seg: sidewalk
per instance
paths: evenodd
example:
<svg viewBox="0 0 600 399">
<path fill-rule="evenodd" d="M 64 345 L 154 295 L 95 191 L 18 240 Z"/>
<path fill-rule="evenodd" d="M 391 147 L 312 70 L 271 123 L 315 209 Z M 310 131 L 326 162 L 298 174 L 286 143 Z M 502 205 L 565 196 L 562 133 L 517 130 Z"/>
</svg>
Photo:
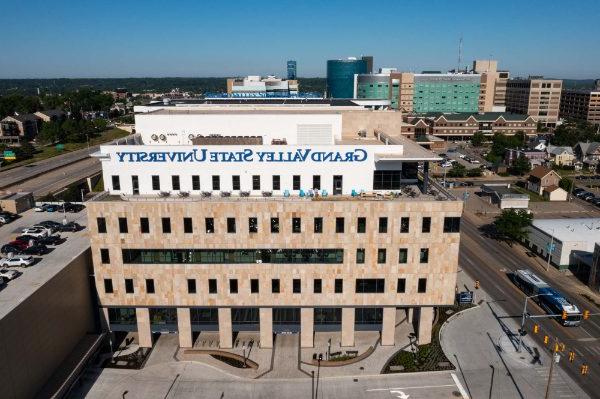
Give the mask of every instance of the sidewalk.
<svg viewBox="0 0 600 399">
<path fill-rule="evenodd" d="M 544 398 L 550 363 L 550 359 L 546 352 L 525 335 L 523 342 L 525 347 L 520 354 L 516 352 L 515 339 L 518 328 L 518 320 L 505 314 L 500 306 L 482 290 L 477 290 L 475 301 L 480 305 L 465 311 L 449 322 L 442 330 L 440 340 L 446 354 L 457 368 L 456 374 L 460 377 L 471 398 Z M 552 397 L 569 398 L 584 398 L 588 397 L 570 377 L 559 367 L 554 367 L 551 389 Z M 473 287 L 473 281 L 463 272 L 459 272 L 458 285 Z"/>
</svg>

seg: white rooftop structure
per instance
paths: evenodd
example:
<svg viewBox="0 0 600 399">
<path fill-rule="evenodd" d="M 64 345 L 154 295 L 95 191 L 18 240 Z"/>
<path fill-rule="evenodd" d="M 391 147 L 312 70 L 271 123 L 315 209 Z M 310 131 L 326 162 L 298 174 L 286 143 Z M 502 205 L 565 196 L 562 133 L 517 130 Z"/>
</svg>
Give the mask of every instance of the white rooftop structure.
<svg viewBox="0 0 600 399">
<path fill-rule="evenodd" d="M 600 242 L 600 218 L 579 218 L 575 219 L 535 219 L 532 223 L 532 225 L 545 233 L 554 237 L 554 239 L 563 242 L 575 241 L 586 242 L 588 246 L 588 250 L 593 251 L 595 242 Z"/>
</svg>

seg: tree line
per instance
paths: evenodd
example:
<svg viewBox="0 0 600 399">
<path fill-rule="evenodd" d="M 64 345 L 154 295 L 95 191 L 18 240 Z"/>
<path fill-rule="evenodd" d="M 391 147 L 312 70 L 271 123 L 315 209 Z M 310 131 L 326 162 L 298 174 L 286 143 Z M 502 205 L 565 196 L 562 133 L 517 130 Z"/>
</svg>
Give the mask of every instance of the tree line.
<svg viewBox="0 0 600 399">
<path fill-rule="evenodd" d="M 0 96 L 0 118 L 17 113 L 24 114 L 38 111 L 54 109 L 61 109 L 70 114 L 72 118 L 81 119 L 81 113 L 85 111 L 108 111 L 114 103 L 112 95 L 102 93 L 96 90 L 86 89 L 82 90 L 66 92 L 62 94 L 45 94 L 39 95 L 13 94 Z"/>
</svg>

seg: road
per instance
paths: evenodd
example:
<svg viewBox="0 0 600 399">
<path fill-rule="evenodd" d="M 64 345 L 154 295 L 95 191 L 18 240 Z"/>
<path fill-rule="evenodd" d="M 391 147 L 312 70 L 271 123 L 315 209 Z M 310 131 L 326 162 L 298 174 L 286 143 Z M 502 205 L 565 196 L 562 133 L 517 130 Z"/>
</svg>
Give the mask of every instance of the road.
<svg viewBox="0 0 600 399">
<path fill-rule="evenodd" d="M 543 263 L 536 257 L 528 257 L 523 249 L 516 245 L 512 248 L 506 244 L 484 236 L 479 229 L 479 218 L 465 211 L 461 228 L 461 245 L 459 255 L 459 266 L 473 278 L 480 281 L 482 286 L 500 305 L 506 313 L 520 320 L 525 296 L 509 279 L 507 273 L 519 269 L 528 268 L 540 275 L 549 283 L 570 297 L 580 308 L 589 310 L 593 313 L 600 312 L 600 308 L 582 297 L 578 289 L 562 275 L 555 270 L 548 273 L 544 272 Z M 600 384 L 600 321 L 593 318 L 583 322 L 580 327 L 564 327 L 550 319 L 536 319 L 541 329 L 540 334 L 533 334 L 535 341 L 543 346 L 543 336 L 557 337 L 561 343 L 565 343 L 567 350 L 561 360 L 561 365 L 570 376 L 592 397 L 597 397 L 597 388 Z M 533 315 L 545 314 L 538 306 L 530 302 L 528 312 Z M 570 365 L 565 356 L 570 349 L 576 352 L 576 362 Z M 586 376 L 579 375 L 579 367 L 582 363 L 589 365 L 590 373 Z M 528 320 L 526 330 L 532 335 L 533 322 Z"/>
</svg>

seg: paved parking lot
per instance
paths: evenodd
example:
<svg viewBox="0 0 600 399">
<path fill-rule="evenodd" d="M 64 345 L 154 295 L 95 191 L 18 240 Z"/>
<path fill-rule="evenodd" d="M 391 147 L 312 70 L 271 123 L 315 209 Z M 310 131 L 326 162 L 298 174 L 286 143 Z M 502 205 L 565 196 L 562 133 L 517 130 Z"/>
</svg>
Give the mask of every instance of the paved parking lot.
<svg viewBox="0 0 600 399">
<path fill-rule="evenodd" d="M 13 268 L 23 273 L 15 279 L 11 281 L 0 290 L 0 318 L 2 318 L 21 302 L 60 271 L 74 258 L 90 246 L 87 228 L 82 230 L 74 233 L 60 233 L 62 237 L 66 238 L 65 242 L 57 246 L 47 246 L 52 251 L 40 257 L 34 256 L 37 260 L 33 265 L 26 268 Z M 65 217 L 69 222 L 74 221 L 83 226 L 87 226 L 87 210 L 75 214 L 71 213 L 48 213 L 44 212 L 36 213 L 32 209 L 23 213 L 19 219 L 0 227 L 0 247 L 20 235 L 22 229 L 28 227 L 45 220 L 51 220 L 61 223 Z"/>
</svg>

